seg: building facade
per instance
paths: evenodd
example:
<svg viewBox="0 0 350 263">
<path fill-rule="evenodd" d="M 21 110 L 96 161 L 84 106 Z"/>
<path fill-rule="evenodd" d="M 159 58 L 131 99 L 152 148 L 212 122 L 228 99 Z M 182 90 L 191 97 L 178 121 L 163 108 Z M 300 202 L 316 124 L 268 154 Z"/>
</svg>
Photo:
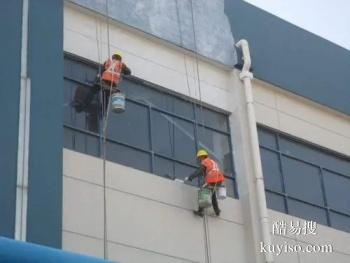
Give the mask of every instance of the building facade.
<svg viewBox="0 0 350 263">
<path fill-rule="evenodd" d="M 346 71 L 350 65 L 350 52 L 266 13 L 242 1 L 146 1 L 122 1 L 117 5 L 112 1 L 18 1 L 1 2 L 1 22 L 10 24 L 10 29 L 1 26 L 2 34 L 10 36 L 4 41 L 1 97 L 4 125 L 1 134 L 3 148 L 0 161 L 3 173 L 0 177 L 0 235 L 120 262 L 266 262 L 265 253 L 273 255 L 273 262 L 348 262 L 350 257 L 350 134 L 348 77 Z M 109 114 L 105 149 L 102 136 L 103 122 L 96 97 L 89 109 L 77 113 L 71 103 L 78 88 L 91 88 L 100 64 L 115 51 L 122 52 L 124 61 L 132 70 L 132 76 L 124 78 L 121 87 L 127 97 L 126 111 L 121 114 Z M 225 173 L 228 198 L 219 202 L 222 212 L 217 218 L 209 208 L 204 218 L 194 216 L 192 211 L 197 208 L 197 191 L 201 181 L 186 183 L 180 182 L 198 167 L 194 154 L 198 148 L 206 148 Z M 249 41 L 252 59 L 254 108 L 260 147 L 252 148 L 244 83 L 240 78 L 242 62 L 240 49 L 233 46 L 242 37 Z M 261 222 L 259 194 L 256 190 L 256 171 L 253 166 L 254 149 L 260 153 L 265 193 L 263 200 L 268 213 L 269 231 L 264 233 Z M 262 243 L 267 234 L 271 240 L 270 244 Z M 206 21 L 209 13 L 214 19 Z M 334 77 L 335 72 L 342 75 L 338 78 Z M 106 162 L 102 159 L 106 150 Z"/>
</svg>

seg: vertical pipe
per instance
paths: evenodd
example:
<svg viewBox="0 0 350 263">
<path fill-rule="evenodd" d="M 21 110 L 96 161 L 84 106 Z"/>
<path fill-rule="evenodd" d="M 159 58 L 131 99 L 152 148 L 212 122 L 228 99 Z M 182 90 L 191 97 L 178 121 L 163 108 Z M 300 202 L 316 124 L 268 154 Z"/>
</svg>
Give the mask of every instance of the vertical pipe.
<svg viewBox="0 0 350 263">
<path fill-rule="evenodd" d="M 265 190 L 262 171 L 258 137 L 255 114 L 251 80 L 253 79 L 253 75 L 250 71 L 251 61 L 248 43 L 246 40 L 242 39 L 235 45 L 242 48 L 244 63 L 240 77 L 244 84 L 245 97 L 248 117 L 248 127 L 249 131 L 250 147 L 252 156 L 253 168 L 255 179 L 255 185 L 256 189 L 258 206 L 259 210 L 259 215 L 261 227 L 261 233 L 264 245 L 271 246 L 271 240 L 269 220 L 266 204 Z M 273 257 L 271 253 L 265 253 L 265 262 L 270 263 L 274 262 Z"/>
<path fill-rule="evenodd" d="M 28 187 L 28 171 L 29 149 L 30 107 L 30 98 L 31 94 L 30 85 L 30 79 L 28 78 L 27 65 L 28 33 L 28 24 L 29 0 L 23 0 L 22 13 L 22 28 L 21 51 L 21 73 L 20 92 L 19 115 L 18 147 L 17 156 L 17 174 L 16 197 L 15 235 L 15 239 L 25 241 L 26 237 L 27 209 Z"/>
</svg>

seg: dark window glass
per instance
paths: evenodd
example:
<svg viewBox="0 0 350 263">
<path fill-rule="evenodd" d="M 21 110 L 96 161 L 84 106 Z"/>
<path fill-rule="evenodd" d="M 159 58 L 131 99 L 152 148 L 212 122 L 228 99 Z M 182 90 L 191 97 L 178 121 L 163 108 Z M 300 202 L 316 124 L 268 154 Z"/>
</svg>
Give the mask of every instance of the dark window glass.
<svg viewBox="0 0 350 263">
<path fill-rule="evenodd" d="M 343 215 L 338 213 L 332 212 L 330 212 L 330 216 L 331 226 L 340 230 L 341 230 L 345 231 L 350 232 L 350 217 L 348 216 Z"/>
<path fill-rule="evenodd" d="M 340 157 L 336 156 L 323 152 L 321 152 L 320 155 L 320 162 L 321 166 L 327 168 L 327 170 L 330 170 L 335 172 L 338 173 L 349 176 L 350 178 L 350 161 Z"/>
<path fill-rule="evenodd" d="M 350 213 L 350 176 L 350 161 L 345 157 L 338 154 L 298 140 L 292 137 L 286 135 L 271 131 L 266 128 L 259 128 L 259 137 L 260 145 L 270 148 L 276 148 L 276 153 L 267 150 L 262 147 L 260 148 L 265 183 L 267 200 L 268 207 L 281 211 L 283 198 L 287 198 L 289 213 L 298 216 L 308 219 L 314 220 L 322 224 L 328 224 L 342 230 L 349 231 Z M 278 168 L 282 169 L 282 175 L 284 178 L 286 193 L 281 187 L 280 181 L 278 178 L 279 173 Z M 278 153 L 282 154 L 281 160 L 277 159 Z M 328 215 L 331 222 L 326 221 Z M 324 205 L 327 200 L 327 207 Z"/>
<path fill-rule="evenodd" d="M 273 133 L 266 130 L 262 128 L 260 128 L 259 130 L 258 128 L 259 144 L 268 148 L 277 149 L 277 144 L 276 135 Z"/>
<path fill-rule="evenodd" d="M 99 156 L 99 138 L 96 136 L 75 131 L 74 134 L 74 149 L 80 152 L 94 156 Z"/>
<path fill-rule="evenodd" d="M 175 177 L 178 178 L 182 180 L 186 177 L 193 173 L 196 169 L 196 168 L 179 163 L 175 162 Z M 198 186 L 198 182 L 199 178 L 195 179 L 191 182 L 188 183 L 194 186 Z"/>
<path fill-rule="evenodd" d="M 284 197 L 281 195 L 276 194 L 271 192 L 266 191 L 267 207 L 271 209 L 279 211 L 285 213 L 286 211 L 284 201 Z"/>
<path fill-rule="evenodd" d="M 325 209 L 316 207 L 317 206 L 310 205 L 297 201 L 290 199 L 288 199 L 288 205 L 289 213 L 292 215 L 310 220 L 317 222 L 324 225 L 327 225 L 327 218 Z"/>
<path fill-rule="evenodd" d="M 74 132 L 68 128 L 64 128 L 64 147 L 70 149 L 74 150 Z"/>
<path fill-rule="evenodd" d="M 115 162 L 138 169 L 148 172 L 151 172 L 151 159 L 150 154 L 137 150 L 115 143 L 108 142 L 107 145 L 107 159 L 111 161 Z"/>
<path fill-rule="evenodd" d="M 310 165 L 287 157 L 282 157 L 282 161 L 283 173 L 285 176 L 286 192 L 293 197 L 316 204 L 320 205 L 324 205 L 321 183 L 320 174 L 319 168 Z"/>
<path fill-rule="evenodd" d="M 148 108 L 134 103 L 127 100 L 126 110 L 121 114 L 116 114 L 111 111 L 109 115 L 108 126 L 108 138 L 134 146 L 144 149 L 150 149 L 149 121 L 148 118 Z"/>
<path fill-rule="evenodd" d="M 234 184 L 235 183 L 233 179 L 227 178 L 225 178 L 225 184 L 227 191 L 227 196 L 232 197 L 236 196 L 235 195 Z"/>
<path fill-rule="evenodd" d="M 152 130 L 152 134 L 153 146 L 155 152 L 167 156 L 172 157 L 174 150 L 174 138 L 175 128 L 173 124 L 174 121 L 173 118 L 161 112 L 153 111 L 152 114 L 152 123 L 154 127 Z"/>
<path fill-rule="evenodd" d="M 323 170 L 325 188 L 328 205 L 331 208 L 338 211 L 348 213 L 350 216 L 350 178 L 344 177 L 328 171 Z"/>
<path fill-rule="evenodd" d="M 227 118 L 224 114 L 221 114 L 217 112 L 210 110 L 205 107 L 196 106 L 196 111 L 197 119 L 200 124 L 204 124 L 204 125 L 224 132 L 228 132 L 229 130 Z"/>
<path fill-rule="evenodd" d="M 174 130 L 174 140 L 175 138 L 174 149 L 175 149 L 174 154 L 175 159 L 188 163 L 192 164 L 196 164 L 196 157 L 195 159 L 196 149 L 194 133 L 194 124 L 189 122 L 174 118 L 173 126 L 175 127 Z"/>
<path fill-rule="evenodd" d="M 155 161 L 154 173 L 160 176 L 165 177 L 170 179 L 174 179 L 176 177 L 174 176 L 175 172 L 174 161 L 169 160 L 161 157 L 156 156 L 154 163 Z"/>
<path fill-rule="evenodd" d="M 204 126 L 198 126 L 199 142 L 199 147 L 204 148 L 208 151 L 211 157 L 217 162 L 219 166 L 226 176 L 233 177 L 232 157 L 231 152 L 230 141 L 230 137 L 226 135 L 203 127 Z"/>
<path fill-rule="evenodd" d="M 261 153 L 262 165 L 264 178 L 265 186 L 267 189 L 276 191 L 281 192 L 282 192 L 282 183 L 280 170 L 279 163 L 279 157 L 276 153 L 262 148 L 260 151 Z"/>
<path fill-rule="evenodd" d="M 319 151 L 316 150 L 309 146 L 299 142 L 297 142 L 291 139 L 289 139 L 282 135 L 280 135 L 279 145 L 280 147 L 280 151 L 285 154 L 290 155 L 299 159 L 316 164 L 319 163 Z"/>
</svg>

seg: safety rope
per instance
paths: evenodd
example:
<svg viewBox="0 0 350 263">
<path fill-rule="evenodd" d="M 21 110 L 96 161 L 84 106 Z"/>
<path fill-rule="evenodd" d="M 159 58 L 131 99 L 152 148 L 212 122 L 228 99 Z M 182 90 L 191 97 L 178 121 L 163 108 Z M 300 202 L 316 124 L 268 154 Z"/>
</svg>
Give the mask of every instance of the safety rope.
<svg viewBox="0 0 350 263">
<path fill-rule="evenodd" d="M 204 124 L 203 107 L 202 98 L 201 85 L 199 71 L 199 64 L 198 53 L 197 40 L 195 28 L 195 23 L 193 5 L 193 0 L 190 0 L 191 6 L 191 14 L 192 26 L 193 34 L 194 46 L 196 66 L 196 71 L 198 87 L 199 94 L 200 112 L 201 121 L 203 134 L 204 132 Z M 206 244 L 207 259 L 208 263 L 211 263 L 211 250 L 210 239 L 208 221 L 206 213 L 204 213 L 204 219 L 203 221 L 205 234 Z M 199 144 L 201 144 L 200 141 L 200 132 L 198 135 L 199 140 Z M 199 128 L 198 131 L 199 133 Z"/>
<path fill-rule="evenodd" d="M 107 214 L 106 177 L 106 169 L 107 147 L 107 138 L 106 138 L 108 123 L 109 114 L 111 98 L 113 86 L 113 82 L 111 80 L 109 91 L 105 89 L 104 85 L 102 80 L 101 69 L 99 69 L 100 75 L 100 95 L 102 103 L 102 116 L 103 124 L 102 131 L 103 144 L 102 148 L 103 170 L 103 223 L 104 227 L 103 240 L 103 249 L 104 259 L 108 259 L 108 243 L 107 222 Z M 109 16 L 109 9 L 108 0 L 105 0 L 106 7 L 104 16 L 106 20 L 107 30 L 107 40 L 108 58 L 110 59 L 110 39 Z M 106 99 L 106 92 L 109 92 L 108 101 L 107 103 Z"/>
</svg>

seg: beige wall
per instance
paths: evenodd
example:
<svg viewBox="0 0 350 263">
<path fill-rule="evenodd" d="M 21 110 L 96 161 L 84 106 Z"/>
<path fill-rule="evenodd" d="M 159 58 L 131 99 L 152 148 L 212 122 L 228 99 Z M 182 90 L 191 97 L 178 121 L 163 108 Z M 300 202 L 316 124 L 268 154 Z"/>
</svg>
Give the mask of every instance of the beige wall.
<svg viewBox="0 0 350 263">
<path fill-rule="evenodd" d="M 110 259 L 125 262 L 205 262 L 205 235 L 203 219 L 193 215 L 192 210 L 196 209 L 196 200 L 197 192 L 196 188 L 117 164 L 108 162 L 106 175 L 107 195 L 107 222 L 109 253 Z M 64 149 L 63 206 L 63 248 L 69 250 L 99 257 L 103 257 L 103 198 L 102 175 L 102 160 L 97 158 Z M 212 262 L 232 262 L 236 259 L 247 262 L 246 257 L 245 236 L 240 204 L 236 199 L 228 198 L 220 203 L 222 214 L 219 218 L 211 216 L 214 212 L 209 210 L 208 225 L 208 238 L 210 242 L 210 251 Z"/>
<path fill-rule="evenodd" d="M 256 109 L 257 122 L 306 140 L 346 155 L 350 156 L 350 117 L 341 114 L 303 98 L 287 92 L 261 81 L 255 80 L 254 83 L 255 109 Z"/>
</svg>

